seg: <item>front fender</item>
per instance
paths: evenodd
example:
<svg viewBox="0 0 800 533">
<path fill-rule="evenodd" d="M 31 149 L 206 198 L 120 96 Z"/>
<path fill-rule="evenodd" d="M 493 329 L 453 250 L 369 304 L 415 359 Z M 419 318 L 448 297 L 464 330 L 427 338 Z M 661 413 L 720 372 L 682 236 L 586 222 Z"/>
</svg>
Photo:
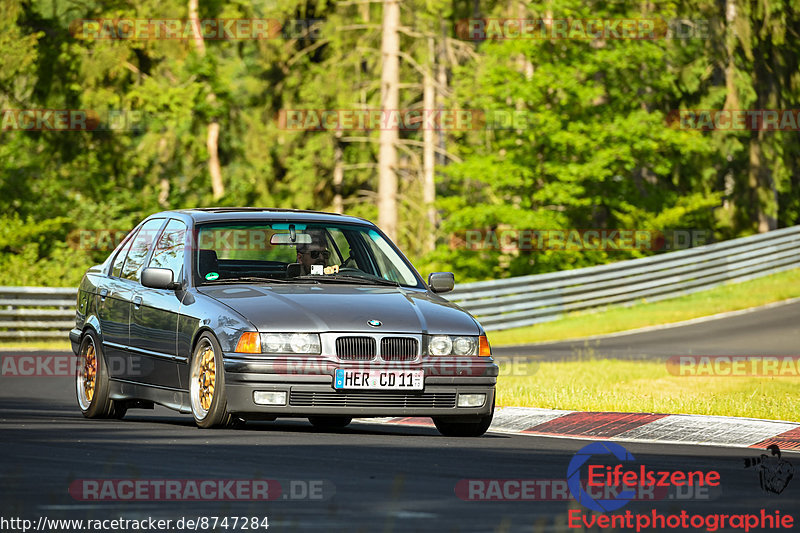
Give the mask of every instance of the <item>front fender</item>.
<svg viewBox="0 0 800 533">
<path fill-rule="evenodd" d="M 189 291 L 182 300 L 178 328 L 178 340 L 177 353 L 181 356 L 190 357 L 195 341 L 203 331 L 210 331 L 217 339 L 223 351 L 228 352 L 234 351 L 241 333 L 245 331 L 257 331 L 256 327 L 239 313 L 228 306 L 211 297 L 195 291 Z"/>
</svg>

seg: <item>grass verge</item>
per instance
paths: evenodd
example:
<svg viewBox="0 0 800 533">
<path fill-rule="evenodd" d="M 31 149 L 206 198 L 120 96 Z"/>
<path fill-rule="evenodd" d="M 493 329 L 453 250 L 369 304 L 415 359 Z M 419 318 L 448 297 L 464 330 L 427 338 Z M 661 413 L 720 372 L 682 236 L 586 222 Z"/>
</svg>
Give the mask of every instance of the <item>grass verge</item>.
<svg viewBox="0 0 800 533">
<path fill-rule="evenodd" d="M 640 303 L 626 307 L 611 307 L 599 310 L 572 313 L 561 319 L 531 326 L 487 333 L 491 344 L 497 346 L 560 340 L 610 333 L 643 327 L 677 322 L 724 312 L 749 308 L 800 296 L 800 269 L 792 269 L 745 282 L 728 284 L 704 291 L 663 301 L 648 303 L 644 300 Z"/>
<path fill-rule="evenodd" d="M 502 367 L 497 387 L 497 405 L 588 411 L 674 413 L 746 417 L 800 422 L 800 377 L 683 377 L 670 374 L 664 361 L 659 362 L 606 359 L 560 362 L 536 362 Z"/>
<path fill-rule="evenodd" d="M 19 341 L 4 341 L 0 342 L 0 350 L 8 351 L 17 350 L 23 351 L 27 350 L 58 351 L 72 351 L 71 344 L 69 340 L 65 338 L 65 340 L 41 340 Z"/>
</svg>

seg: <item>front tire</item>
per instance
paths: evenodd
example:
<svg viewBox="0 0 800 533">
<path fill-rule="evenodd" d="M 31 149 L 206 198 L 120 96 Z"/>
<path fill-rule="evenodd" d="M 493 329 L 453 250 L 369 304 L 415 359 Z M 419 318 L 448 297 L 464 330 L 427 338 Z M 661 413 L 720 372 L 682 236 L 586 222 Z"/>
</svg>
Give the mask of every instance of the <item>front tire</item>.
<svg viewBox="0 0 800 533">
<path fill-rule="evenodd" d="M 81 341 L 77 362 L 76 375 L 76 397 L 82 413 L 86 418 L 94 419 L 111 418 L 123 419 L 127 409 L 124 403 L 109 399 L 110 383 L 104 355 L 97 334 L 92 330 L 88 330 L 84 335 Z"/>
<path fill-rule="evenodd" d="M 222 349 L 214 336 L 208 333 L 203 333 L 199 338 L 195 347 L 190 365 L 190 391 L 191 409 L 196 425 L 201 428 L 216 428 L 230 426 L 234 419 L 227 409 L 227 401 L 225 393 L 224 367 L 222 360 Z"/>
</svg>

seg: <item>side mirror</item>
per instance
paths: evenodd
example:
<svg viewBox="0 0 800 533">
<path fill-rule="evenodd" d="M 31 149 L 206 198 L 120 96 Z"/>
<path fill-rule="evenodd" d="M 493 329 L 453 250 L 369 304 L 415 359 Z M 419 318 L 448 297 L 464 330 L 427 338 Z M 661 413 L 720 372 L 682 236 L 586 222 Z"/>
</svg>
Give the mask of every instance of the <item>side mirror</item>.
<svg viewBox="0 0 800 533">
<path fill-rule="evenodd" d="M 146 287 L 150 288 L 171 290 L 180 288 L 180 284 L 173 281 L 173 273 L 171 269 L 150 267 L 143 270 L 141 276 L 141 284 Z"/>
<path fill-rule="evenodd" d="M 448 292 L 454 289 L 454 274 L 450 272 L 437 272 L 429 274 L 428 283 L 431 290 L 436 293 L 441 293 Z"/>
</svg>

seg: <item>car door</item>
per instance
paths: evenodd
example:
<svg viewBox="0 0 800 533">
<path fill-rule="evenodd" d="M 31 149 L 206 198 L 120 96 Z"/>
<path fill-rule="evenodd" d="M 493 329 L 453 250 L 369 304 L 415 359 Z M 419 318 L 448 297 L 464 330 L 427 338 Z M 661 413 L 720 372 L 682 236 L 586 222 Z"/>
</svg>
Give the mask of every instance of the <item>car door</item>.
<svg viewBox="0 0 800 533">
<path fill-rule="evenodd" d="M 132 298 L 130 338 L 131 348 L 143 367 L 152 370 L 147 376 L 147 382 L 161 387 L 180 388 L 178 364 L 186 361 L 186 357 L 179 357 L 177 353 L 177 328 L 181 299 L 185 294 L 183 290 L 152 289 L 138 285 Z M 182 281 L 187 229 L 185 223 L 177 219 L 170 219 L 158 238 L 147 267 L 166 268 L 172 271 L 174 281 Z"/>
<path fill-rule="evenodd" d="M 146 383 L 154 371 L 149 361 L 143 360 L 140 349 L 131 340 L 130 331 L 135 294 L 141 287 L 139 281 L 141 273 L 148 258 L 154 242 L 165 222 L 165 218 L 149 219 L 143 224 L 132 242 L 116 282 L 115 290 L 118 297 L 113 304 L 116 311 L 116 315 L 121 317 L 124 313 L 127 318 L 127 328 L 122 350 L 125 354 L 125 363 L 121 377 L 127 380 Z"/>
<path fill-rule="evenodd" d="M 139 228 L 136 228 L 132 235 L 126 241 L 115 257 L 108 275 L 97 285 L 96 303 L 106 363 L 110 377 L 117 378 L 125 378 L 125 370 L 128 366 L 128 357 L 127 348 L 129 340 L 130 302 L 132 295 L 131 286 L 119 279 L 126 259 Z"/>
</svg>

